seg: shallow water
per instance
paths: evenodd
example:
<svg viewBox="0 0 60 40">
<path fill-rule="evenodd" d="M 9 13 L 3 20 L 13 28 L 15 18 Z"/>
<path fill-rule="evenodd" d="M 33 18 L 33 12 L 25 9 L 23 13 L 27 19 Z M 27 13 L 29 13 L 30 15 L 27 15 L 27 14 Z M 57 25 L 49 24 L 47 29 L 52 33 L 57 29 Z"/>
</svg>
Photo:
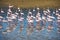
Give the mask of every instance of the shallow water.
<svg viewBox="0 0 60 40">
<path fill-rule="evenodd" d="M 3 25 L 3 29 L 0 30 L 0 40 L 60 40 L 60 34 L 58 33 L 57 32 L 57 27 L 56 23 L 57 25 L 56 21 L 57 19 L 56 18 L 52 21 L 54 21 L 52 26 L 54 27 L 52 31 L 50 32 L 47 31 L 47 28 L 49 24 L 48 23 L 47 21 L 46 24 L 45 28 L 46 27 L 45 29 L 38 32 L 37 33 L 36 28 L 32 29 L 35 30 L 29 35 L 27 35 L 27 21 L 28 20 L 24 19 L 23 23 L 24 23 L 23 27 L 24 25 L 24 29 L 23 29 L 21 33 L 20 31 L 20 22 L 18 20 L 18 26 L 17 24 L 16 29 L 9 33 L 7 33 L 3 34 L 3 30 L 4 32 L 8 26 L 8 24 L 6 23 L 0 23 Z M 25 11 L 22 12 L 26 13 L 25 16 L 25 18 L 26 18 L 27 12 Z M 34 21 L 34 26 L 36 26 L 36 21 Z M 7 15 L 0 15 L 5 17 Z M 41 24 L 42 26 L 42 21 Z M 56 17 L 56 16 L 55 15 L 55 17 Z"/>
</svg>

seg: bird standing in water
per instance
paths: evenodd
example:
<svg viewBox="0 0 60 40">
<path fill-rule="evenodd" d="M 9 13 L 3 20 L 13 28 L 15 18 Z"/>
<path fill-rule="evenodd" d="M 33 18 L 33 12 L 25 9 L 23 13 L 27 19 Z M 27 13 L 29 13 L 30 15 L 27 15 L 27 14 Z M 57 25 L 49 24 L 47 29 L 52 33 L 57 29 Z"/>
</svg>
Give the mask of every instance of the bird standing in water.
<svg viewBox="0 0 60 40">
<path fill-rule="evenodd" d="M 29 12 L 27 16 L 28 25 L 27 30 L 27 35 L 30 35 L 33 31 L 34 26 L 33 23 L 34 19 L 33 18 L 32 12 L 29 11 Z"/>
<path fill-rule="evenodd" d="M 38 12 L 36 16 L 36 23 L 37 21 L 36 30 L 39 31 L 43 28 L 40 26 L 41 16 L 40 18 L 40 13 Z"/>
<path fill-rule="evenodd" d="M 20 23 L 20 31 L 21 33 L 24 28 L 24 22 L 23 24 L 24 18 L 24 13 L 21 12 L 18 18 L 18 19 Z"/>
<path fill-rule="evenodd" d="M 60 15 L 58 13 L 57 18 L 57 30 L 59 34 L 60 32 Z"/>
</svg>

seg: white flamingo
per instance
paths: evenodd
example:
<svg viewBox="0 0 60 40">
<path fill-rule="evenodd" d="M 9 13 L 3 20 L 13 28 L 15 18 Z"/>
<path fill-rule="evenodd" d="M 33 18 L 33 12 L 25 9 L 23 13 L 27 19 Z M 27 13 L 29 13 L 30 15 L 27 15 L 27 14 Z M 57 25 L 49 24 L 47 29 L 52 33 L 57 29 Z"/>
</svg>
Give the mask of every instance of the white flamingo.
<svg viewBox="0 0 60 40">
<path fill-rule="evenodd" d="M 49 24 L 47 30 L 48 32 L 52 31 L 53 27 L 53 26 Z M 50 18 L 47 18 L 48 23 L 49 22 L 50 22 L 54 21 Z"/>
<path fill-rule="evenodd" d="M 10 4 L 9 3 L 9 8 L 12 8 L 14 6 Z"/>
<path fill-rule="evenodd" d="M 1 8 L 1 13 L 5 13 L 4 12 Z"/>
<path fill-rule="evenodd" d="M 24 16 L 23 18 L 24 14 L 24 13 L 21 12 L 20 14 L 22 14 L 18 17 L 18 21 L 20 21 L 20 31 L 21 33 L 24 28 L 23 27 Z"/>
<path fill-rule="evenodd" d="M 36 32 L 37 31 L 41 30 L 40 23 L 41 19 L 42 20 L 40 16 L 40 15 L 39 11 L 36 16 L 36 23 L 37 21 L 36 30 L 37 28 Z"/>
<path fill-rule="evenodd" d="M 31 14 L 33 13 L 29 11 L 28 15 L 27 16 L 28 25 L 27 30 L 27 35 L 30 35 L 33 31 L 33 22 L 35 17 Z"/>
</svg>

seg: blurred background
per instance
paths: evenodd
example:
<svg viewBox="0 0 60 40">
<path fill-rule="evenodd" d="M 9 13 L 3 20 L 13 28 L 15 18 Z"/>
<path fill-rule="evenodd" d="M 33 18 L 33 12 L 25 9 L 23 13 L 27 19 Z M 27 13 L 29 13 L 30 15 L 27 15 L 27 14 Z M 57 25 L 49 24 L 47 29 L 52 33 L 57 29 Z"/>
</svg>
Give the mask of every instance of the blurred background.
<svg viewBox="0 0 60 40">
<path fill-rule="evenodd" d="M 60 40 L 60 0 L 0 0 L 0 40 Z"/>
<path fill-rule="evenodd" d="M 36 7 L 45 8 L 43 7 L 47 8 L 45 7 L 55 8 L 59 8 L 60 6 L 60 0 L 0 0 L 0 7 L 5 6 L 9 6 L 7 5 L 11 4 L 17 7 L 29 8 L 30 7 Z"/>
</svg>

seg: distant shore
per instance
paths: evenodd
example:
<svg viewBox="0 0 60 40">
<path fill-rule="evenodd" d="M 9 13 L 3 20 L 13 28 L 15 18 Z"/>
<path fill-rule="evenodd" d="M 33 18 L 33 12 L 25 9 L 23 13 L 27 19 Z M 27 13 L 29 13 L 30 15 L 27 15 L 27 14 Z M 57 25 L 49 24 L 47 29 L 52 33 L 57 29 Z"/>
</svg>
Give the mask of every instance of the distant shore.
<svg viewBox="0 0 60 40">
<path fill-rule="evenodd" d="M 47 7 L 52 8 L 60 8 L 60 0 L 1 0 L 0 3 L 0 7 L 5 7 L 9 5 L 10 4 L 16 6 L 14 7 L 26 8 L 38 7 L 43 8 L 49 8 Z"/>
</svg>

